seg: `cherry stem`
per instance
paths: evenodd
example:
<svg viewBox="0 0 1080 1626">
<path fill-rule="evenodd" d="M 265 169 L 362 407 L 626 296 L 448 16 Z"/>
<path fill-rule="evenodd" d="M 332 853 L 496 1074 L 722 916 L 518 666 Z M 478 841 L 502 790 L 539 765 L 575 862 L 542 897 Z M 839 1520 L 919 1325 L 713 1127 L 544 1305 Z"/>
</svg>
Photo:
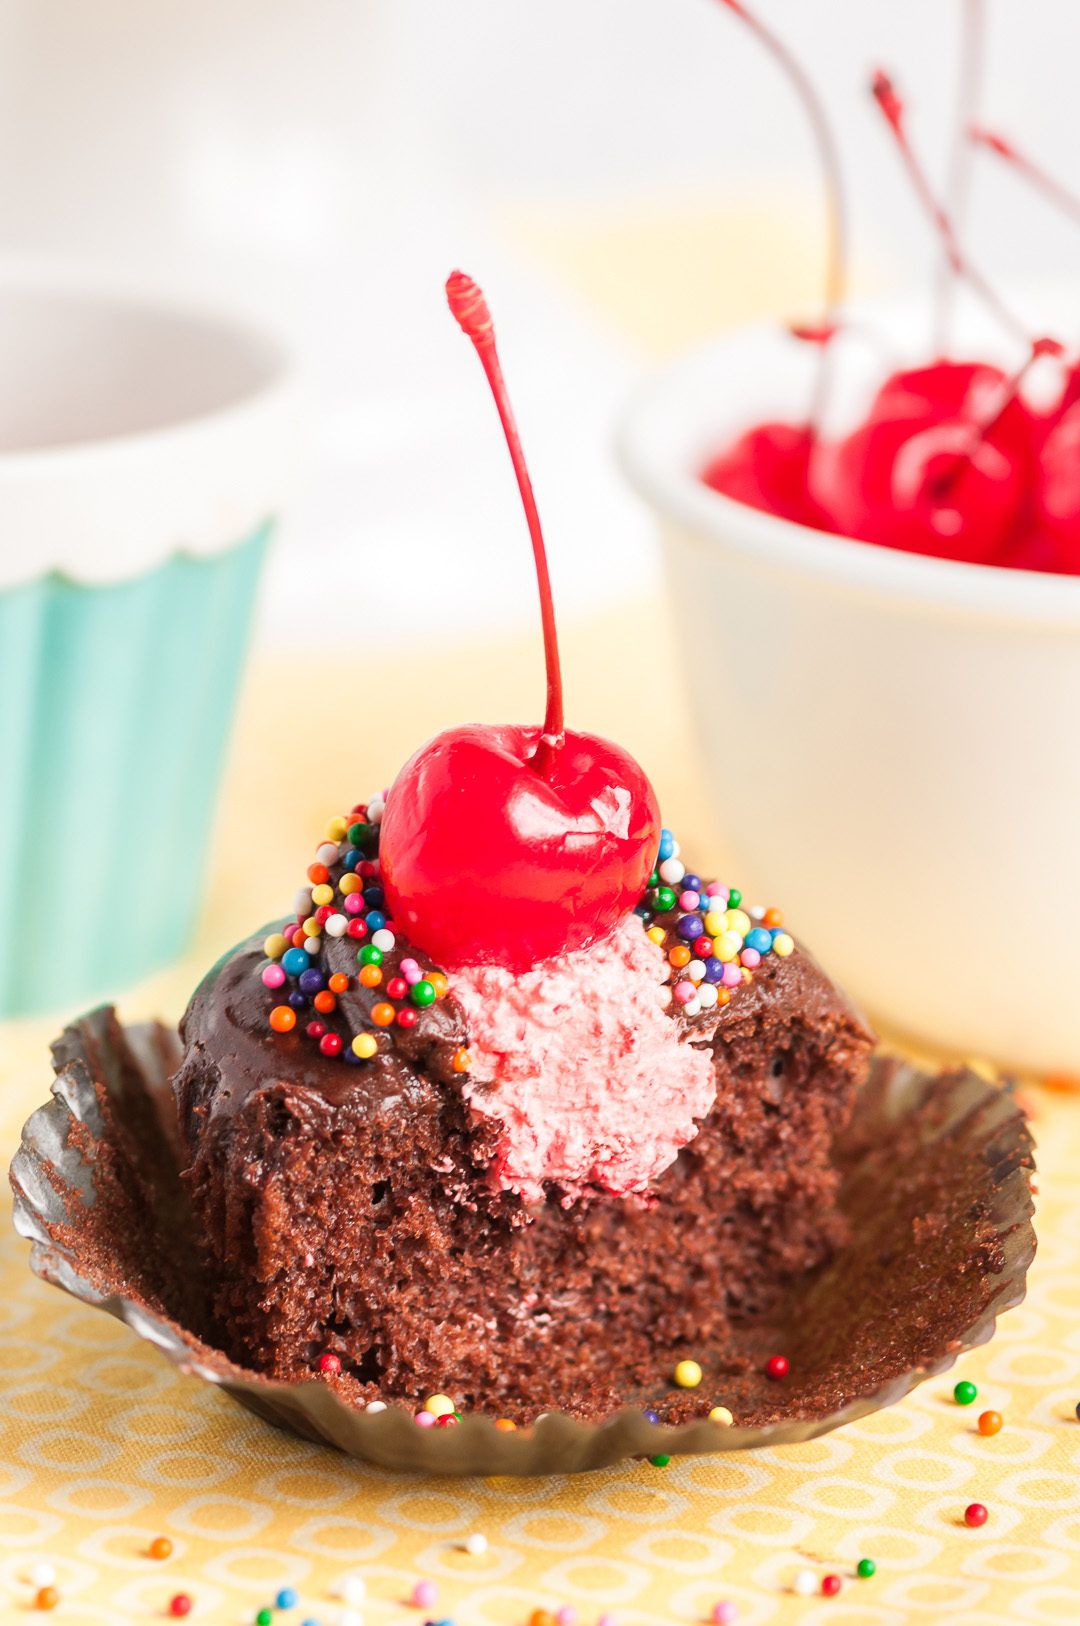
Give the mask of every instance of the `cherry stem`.
<svg viewBox="0 0 1080 1626">
<path fill-rule="evenodd" d="M 823 413 L 827 385 L 829 341 L 837 329 L 846 290 L 848 249 L 847 214 L 838 148 L 821 100 L 802 66 L 781 39 L 776 35 L 738 0 L 719 0 L 735 13 L 772 56 L 791 83 L 805 110 L 818 148 L 827 198 L 828 238 L 823 319 L 815 328 L 792 328 L 795 335 L 819 344 L 821 357 L 814 401 L 810 416 L 811 428 L 815 431 Z"/>
<path fill-rule="evenodd" d="M 985 35 L 985 0 L 964 0 L 955 124 L 946 190 L 946 211 L 958 233 L 962 228 L 970 190 L 972 153 L 967 133 L 976 117 L 983 74 Z M 945 352 L 952 313 L 955 272 L 946 251 L 938 279 L 935 343 L 939 355 Z"/>
<path fill-rule="evenodd" d="M 1028 157 L 1017 150 L 1013 144 L 998 134 L 976 124 L 970 124 L 967 133 L 971 144 L 984 147 L 1015 168 L 1058 207 L 1075 221 L 1080 222 L 1080 200 L 1058 181 Z"/>
<path fill-rule="evenodd" d="M 904 127 L 904 106 L 888 75 L 878 69 L 872 81 L 872 93 L 893 135 L 917 195 L 931 218 L 941 238 L 950 266 L 956 276 L 963 277 L 1007 329 L 1029 346 L 1032 341 L 1026 330 L 967 258 L 961 249 L 951 220 L 936 198 L 910 143 Z"/>
<path fill-rule="evenodd" d="M 964 470 L 972 464 L 979 447 L 1000 421 L 1008 408 L 1017 397 L 1024 381 L 1033 364 L 1042 357 L 1060 358 L 1064 352 L 1064 345 L 1049 336 L 1032 341 L 1029 356 L 1013 375 L 1003 381 L 1001 394 L 993 410 L 982 422 L 973 424 L 967 445 L 957 453 L 954 461 L 931 482 L 929 489 L 933 498 L 939 501 L 947 496 Z"/>
<path fill-rule="evenodd" d="M 532 486 L 497 351 L 492 320 L 484 295 L 474 280 L 456 269 L 447 280 L 446 293 L 450 310 L 477 351 L 495 402 L 515 473 L 531 539 L 539 591 L 547 682 L 547 703 L 542 735 L 530 763 L 536 771 L 547 778 L 565 739 L 562 681 L 552 590 L 544 541 Z"/>
</svg>

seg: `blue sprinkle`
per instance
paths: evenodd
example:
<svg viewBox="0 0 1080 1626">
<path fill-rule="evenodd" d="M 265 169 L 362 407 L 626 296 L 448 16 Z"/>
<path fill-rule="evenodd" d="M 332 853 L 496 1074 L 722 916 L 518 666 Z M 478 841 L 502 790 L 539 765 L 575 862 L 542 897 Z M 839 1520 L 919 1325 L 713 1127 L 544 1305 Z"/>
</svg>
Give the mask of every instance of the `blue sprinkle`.
<svg viewBox="0 0 1080 1626">
<path fill-rule="evenodd" d="M 676 926 L 677 935 L 690 944 L 704 933 L 703 921 L 695 914 L 686 914 L 680 918 Z"/>
<path fill-rule="evenodd" d="M 311 959 L 308 953 L 302 948 L 293 947 L 287 950 L 283 956 L 281 961 L 283 968 L 289 976 L 298 976 L 310 967 Z"/>
<path fill-rule="evenodd" d="M 357 1055 L 352 1048 L 351 1042 L 346 1042 L 341 1053 L 342 1058 L 346 1063 L 354 1065 L 362 1065 L 363 1059 Z"/>
<path fill-rule="evenodd" d="M 293 1009 L 300 1010 L 304 1009 L 307 1004 L 307 997 L 302 993 L 297 990 L 293 990 L 288 997 L 288 1003 Z"/>
<path fill-rule="evenodd" d="M 378 885 L 371 885 L 363 888 L 362 895 L 365 904 L 368 908 L 382 910 L 385 904 L 385 894 L 383 888 Z"/>
<path fill-rule="evenodd" d="M 378 910 L 374 910 L 366 915 L 365 919 L 370 931 L 374 932 L 385 927 L 386 923 L 386 915 Z"/>
<path fill-rule="evenodd" d="M 647 918 L 651 911 L 647 905 L 643 903 L 639 903 L 633 911 L 636 915 L 642 918 Z"/>
<path fill-rule="evenodd" d="M 308 995 L 316 994 L 324 989 L 326 980 L 323 972 L 316 967 L 301 971 L 299 979 L 299 987 L 301 992 Z"/>
<path fill-rule="evenodd" d="M 652 1424 L 659 1424 L 659 1417 L 656 1411 L 650 1408 L 646 1408 L 643 1414 L 646 1420 Z"/>
<path fill-rule="evenodd" d="M 702 888 L 702 883 L 698 876 L 691 874 L 686 874 L 679 884 L 684 891 L 691 891 L 700 893 Z"/>
<path fill-rule="evenodd" d="M 276 1603 L 276 1608 L 284 1610 L 296 1608 L 298 1601 L 298 1594 L 293 1588 L 287 1587 L 278 1592 Z"/>
<path fill-rule="evenodd" d="M 773 935 L 770 929 L 761 927 L 755 927 L 748 932 L 745 939 L 745 946 L 753 949 L 763 955 L 771 952 Z"/>
<path fill-rule="evenodd" d="M 312 1617 L 305 1620 L 302 1624 L 302 1626 L 321 1626 L 321 1623 L 316 1619 Z"/>
<path fill-rule="evenodd" d="M 668 829 L 662 828 L 657 861 L 662 862 L 673 855 L 675 843 L 674 836 Z"/>
<path fill-rule="evenodd" d="M 722 981 L 724 969 L 724 964 L 718 957 L 711 957 L 705 960 L 705 980 L 713 985 Z"/>
<path fill-rule="evenodd" d="M 363 856 L 360 849 L 352 848 L 346 855 L 343 861 L 344 870 L 348 872 L 353 872 Z"/>
<path fill-rule="evenodd" d="M 771 941 L 774 941 L 777 936 L 782 934 L 784 930 L 783 926 L 769 929 Z"/>
</svg>

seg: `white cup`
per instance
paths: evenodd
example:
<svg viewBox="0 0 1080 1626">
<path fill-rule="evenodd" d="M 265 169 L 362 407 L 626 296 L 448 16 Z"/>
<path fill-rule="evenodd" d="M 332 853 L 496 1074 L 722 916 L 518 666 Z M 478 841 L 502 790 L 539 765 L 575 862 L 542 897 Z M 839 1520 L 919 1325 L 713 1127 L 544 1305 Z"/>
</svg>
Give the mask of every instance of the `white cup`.
<svg viewBox="0 0 1080 1626">
<path fill-rule="evenodd" d="M 703 486 L 697 475 L 709 457 L 756 421 L 805 416 L 813 356 L 776 328 L 761 326 L 726 335 L 663 370 L 643 391 L 624 420 L 620 449 L 624 471 L 659 514 L 690 696 L 722 828 L 740 872 L 732 878 L 752 900 L 777 905 L 844 986 L 889 1028 L 947 1048 L 1037 1070 L 1080 1070 L 1080 579 L 977 566 L 911 555 L 817 532 L 748 508 Z M 895 306 L 870 313 L 896 361 L 929 354 L 915 308 Z M 866 355 L 840 379 L 841 416 L 852 414 L 869 384 Z M 1043 295 L 1032 302 L 1045 325 L 1057 309 L 1074 319 L 1078 301 Z M 991 360 L 1000 346 L 975 322 L 965 343 Z"/>
</svg>

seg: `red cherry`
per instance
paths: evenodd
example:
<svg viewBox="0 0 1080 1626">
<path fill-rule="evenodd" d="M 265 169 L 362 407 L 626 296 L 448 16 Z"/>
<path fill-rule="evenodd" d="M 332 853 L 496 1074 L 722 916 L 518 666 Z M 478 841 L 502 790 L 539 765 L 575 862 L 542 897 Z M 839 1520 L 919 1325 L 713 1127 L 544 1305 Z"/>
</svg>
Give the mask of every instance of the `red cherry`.
<svg viewBox="0 0 1080 1626">
<path fill-rule="evenodd" d="M 648 778 L 625 750 L 595 736 L 569 732 L 550 772 L 543 776 L 532 766 L 540 730 L 509 725 L 467 725 L 444 732 L 415 753 L 398 775 L 386 805 L 380 837 L 383 886 L 407 937 L 445 965 L 499 964 L 521 972 L 535 962 L 598 940 L 641 899 L 661 839 L 659 812 Z"/>
<path fill-rule="evenodd" d="M 1042 444 L 1036 493 L 1034 530 L 1051 554 L 1054 562 L 1049 568 L 1068 573 L 1080 573 L 1080 402 L 1068 408 L 1050 430 Z M 1027 568 L 1041 568 L 1037 563 Z"/>
<path fill-rule="evenodd" d="M 815 439 L 809 429 L 778 423 L 766 423 L 750 430 L 708 464 L 701 477 L 705 484 L 736 501 L 789 520 L 816 528 L 832 529 L 831 522 L 821 507 L 811 498 L 808 487 L 808 468 Z"/>
<path fill-rule="evenodd" d="M 511 455 L 530 531 L 541 601 L 548 688 L 544 728 L 509 725 L 465 725 L 434 737 L 406 763 L 391 788 L 380 830 L 380 873 L 389 909 L 411 941 L 444 965 L 499 964 L 518 972 L 568 949 L 582 948 L 611 931 L 642 896 L 661 837 L 657 802 L 644 772 L 622 748 L 595 736 L 565 731 L 554 613 L 545 551 L 533 494 L 496 352 L 491 319 L 479 287 L 458 271 L 446 283 L 451 310 L 476 349 L 493 393 Z"/>
</svg>

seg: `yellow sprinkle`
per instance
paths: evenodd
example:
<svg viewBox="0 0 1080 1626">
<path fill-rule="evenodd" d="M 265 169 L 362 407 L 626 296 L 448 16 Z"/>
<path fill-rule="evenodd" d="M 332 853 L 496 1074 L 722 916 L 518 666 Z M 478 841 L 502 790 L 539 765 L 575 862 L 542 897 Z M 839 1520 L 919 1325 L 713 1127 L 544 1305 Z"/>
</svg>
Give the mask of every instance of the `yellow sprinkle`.
<svg viewBox="0 0 1080 1626">
<path fill-rule="evenodd" d="M 321 931 L 321 926 L 316 917 L 312 915 L 303 922 L 302 928 L 306 936 L 311 937 L 319 936 Z"/>
<path fill-rule="evenodd" d="M 773 939 L 772 952 L 782 957 L 787 957 L 793 952 L 795 945 L 793 938 L 785 932 L 780 932 Z"/>
<path fill-rule="evenodd" d="M 655 943 L 659 945 L 663 943 L 666 935 L 664 929 L 657 927 L 652 927 L 647 932 L 647 936 Z"/>
<path fill-rule="evenodd" d="M 263 943 L 264 954 L 270 959 L 278 961 L 285 952 L 288 946 L 286 938 L 281 933 L 274 933 L 267 936 Z"/>
<path fill-rule="evenodd" d="M 724 919 L 728 930 L 739 933 L 743 937 L 749 932 L 752 926 L 751 918 L 742 909 L 733 909 L 726 911 Z"/>
<path fill-rule="evenodd" d="M 312 902 L 317 906 L 329 905 L 333 902 L 334 894 L 333 888 L 326 884 L 315 885 L 312 891 Z"/>
<path fill-rule="evenodd" d="M 368 1059 L 376 1053 L 378 1047 L 375 1038 L 369 1034 L 361 1034 L 354 1038 L 352 1045 L 353 1053 L 361 1059 Z"/>
<path fill-rule="evenodd" d="M 342 817 L 335 817 L 330 820 L 326 827 L 326 839 L 332 842 L 340 843 L 346 834 L 349 827 L 348 821 Z"/>
<path fill-rule="evenodd" d="M 736 932 L 723 931 L 714 942 L 714 951 L 717 958 L 726 963 L 736 960 L 742 949 L 743 943 L 742 937 Z"/>
<path fill-rule="evenodd" d="M 716 1406 L 709 1412 L 709 1420 L 724 1426 L 730 1426 L 734 1423 L 733 1415 L 728 1408 L 721 1406 Z"/>
<path fill-rule="evenodd" d="M 725 915 L 714 910 L 710 910 L 705 916 L 704 923 L 706 933 L 712 938 L 720 937 L 726 928 L 726 920 Z"/>
<path fill-rule="evenodd" d="M 674 1373 L 674 1379 L 677 1385 L 683 1388 L 695 1388 L 700 1384 L 703 1375 L 701 1367 L 697 1362 L 690 1360 L 683 1360 L 677 1364 Z"/>
<path fill-rule="evenodd" d="M 339 890 L 344 897 L 362 890 L 363 884 L 362 878 L 353 873 L 346 873 L 341 878 L 339 885 Z"/>
<path fill-rule="evenodd" d="M 424 1408 L 428 1412 L 436 1416 L 448 1415 L 456 1410 L 455 1405 L 451 1398 L 442 1394 L 436 1394 L 429 1397 Z"/>
</svg>

